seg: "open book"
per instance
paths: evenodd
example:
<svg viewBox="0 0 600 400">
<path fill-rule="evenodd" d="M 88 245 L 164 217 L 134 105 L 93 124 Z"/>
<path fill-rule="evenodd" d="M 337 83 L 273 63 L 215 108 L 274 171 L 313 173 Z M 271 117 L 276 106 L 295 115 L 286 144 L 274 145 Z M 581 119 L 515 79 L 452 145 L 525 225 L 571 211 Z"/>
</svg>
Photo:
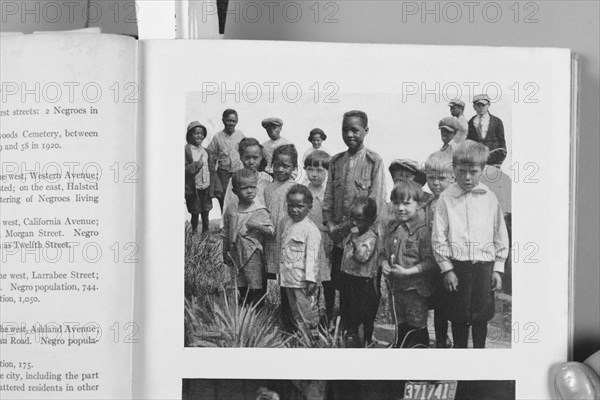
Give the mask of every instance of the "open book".
<svg viewBox="0 0 600 400">
<path fill-rule="evenodd" d="M 0 212 L 0 392 L 2 399 L 167 399 L 275 398 L 273 392 L 294 393 L 320 390 L 331 398 L 352 398 L 347 389 L 360 382 L 361 393 L 382 393 L 393 399 L 552 398 L 548 369 L 567 359 L 570 349 L 570 298 L 575 147 L 577 65 L 571 52 L 564 49 L 456 47 L 233 41 L 138 41 L 125 37 L 91 34 L 3 36 L 1 49 Z M 270 140 L 261 122 L 268 117 L 282 119 L 281 135 L 298 148 L 300 166 L 293 175 L 298 183 L 305 179 L 302 156 L 309 148 L 308 133 L 318 127 L 328 134 L 324 146 L 342 159 L 354 141 L 342 138 L 344 112 L 361 109 L 369 116 L 362 126 L 365 146 L 382 160 L 383 204 L 389 201 L 394 183 L 387 169 L 395 159 L 414 159 L 420 174 L 424 160 L 443 147 L 438 122 L 450 116 L 448 103 L 456 98 L 465 102 L 464 117 L 481 138 L 491 135 L 496 126 L 490 117 L 478 119 L 472 103 L 485 93 L 490 115 L 502 120 L 506 156 L 494 175 L 487 174 L 489 187 L 508 176 L 508 183 L 494 195 L 511 222 L 511 272 L 503 270 L 504 289 L 488 295 L 496 302 L 482 348 L 435 349 L 431 311 L 424 310 L 431 343 L 396 349 L 399 319 L 385 293 L 380 299 L 371 348 L 354 350 L 335 322 L 324 330 L 313 329 L 305 342 L 282 332 L 277 317 L 286 313 L 279 303 L 279 280 L 269 280 L 265 307 L 275 321 L 270 325 L 245 325 L 258 348 L 231 348 L 248 345 L 236 330 L 240 309 L 256 317 L 240 300 L 230 262 L 223 262 L 220 206 L 216 199 L 202 203 L 210 218 L 209 235 L 192 234 L 184 196 L 185 172 L 183 152 L 189 122 L 198 121 L 206 129 L 205 148 L 223 128 L 223 110 L 236 109 L 236 130 L 263 143 Z M 369 192 L 360 179 L 353 190 Z M 201 179 L 219 176 L 219 168 Z"/>
</svg>

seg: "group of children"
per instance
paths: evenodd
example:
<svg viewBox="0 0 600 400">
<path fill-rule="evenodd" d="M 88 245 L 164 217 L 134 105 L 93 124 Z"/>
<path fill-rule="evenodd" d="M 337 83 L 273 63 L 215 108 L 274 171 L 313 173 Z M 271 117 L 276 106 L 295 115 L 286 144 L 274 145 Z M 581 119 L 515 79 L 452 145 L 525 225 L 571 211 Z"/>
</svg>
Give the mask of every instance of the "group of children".
<svg viewBox="0 0 600 400">
<path fill-rule="evenodd" d="M 261 171 L 262 147 L 255 138 L 243 138 L 237 147 L 243 168 L 233 173 L 229 187 L 231 194 L 223 213 L 223 255 L 225 263 L 234 267 L 240 298 L 260 307 L 265 296 L 268 278 L 279 280 L 284 329 L 293 330 L 301 325 L 315 330 L 320 323 L 328 327 L 334 319 L 334 303 L 338 291 L 340 324 L 350 346 L 364 347 L 372 344 L 375 318 L 380 304 L 382 275 L 387 285 L 392 318 L 396 326 L 396 347 L 429 347 L 427 324 L 429 310 L 434 309 L 436 347 L 449 347 L 448 322 L 451 321 L 453 348 L 466 348 L 470 327 L 473 335 L 473 347 L 484 348 L 488 321 L 494 316 L 494 291 L 501 289 L 504 263 L 508 255 L 509 243 L 503 212 L 494 194 L 480 181 L 490 155 L 486 145 L 468 140 L 452 144 L 452 152 L 445 151 L 450 138 L 442 131 L 443 149 L 430 155 L 423 167 L 411 160 L 396 160 L 388 168 L 394 182 L 389 204 L 385 202 L 385 178 L 382 157 L 364 146 L 364 140 L 369 131 L 367 114 L 361 111 L 349 111 L 342 118 L 342 137 L 348 150 L 332 156 L 316 147 L 306 153 L 303 162 L 308 181 L 306 185 L 295 183 L 292 173 L 298 168 L 298 154 L 294 144 L 283 144 L 273 150 L 270 175 Z M 194 211 L 199 209 L 204 222 L 204 207 L 190 208 L 202 194 L 205 181 L 197 177 L 203 153 L 188 147 L 202 147 L 195 132 L 199 127 L 192 122 L 186 148 L 186 200 L 194 223 Z M 325 316 L 318 315 L 319 282 L 323 289 Z M 315 131 L 319 147 L 326 136 L 314 129 L 308 137 L 312 143 Z M 426 183 L 432 194 L 422 191 Z"/>
</svg>

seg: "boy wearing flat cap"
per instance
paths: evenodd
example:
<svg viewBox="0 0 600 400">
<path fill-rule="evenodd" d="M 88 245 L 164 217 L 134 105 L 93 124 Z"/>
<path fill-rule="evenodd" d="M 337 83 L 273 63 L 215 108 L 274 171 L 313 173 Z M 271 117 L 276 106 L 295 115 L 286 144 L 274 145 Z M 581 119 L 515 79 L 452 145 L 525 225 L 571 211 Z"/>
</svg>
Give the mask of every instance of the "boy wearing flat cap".
<svg viewBox="0 0 600 400">
<path fill-rule="evenodd" d="M 489 97 L 485 94 L 474 95 L 473 102 L 474 108 L 477 114 L 468 121 L 468 130 L 467 139 L 482 143 L 488 148 L 490 152 L 500 148 L 506 150 L 504 131 L 502 120 L 492 115 L 488 111 L 491 103 Z"/>
<path fill-rule="evenodd" d="M 283 122 L 280 118 L 272 117 L 263 120 L 261 124 L 266 131 L 270 139 L 262 144 L 263 148 L 263 153 L 267 164 L 265 170 L 269 175 L 273 175 L 272 159 L 275 148 L 287 144 L 293 144 L 288 140 L 282 137 L 281 138 L 281 133 Z"/>
<path fill-rule="evenodd" d="M 441 152 L 450 152 L 450 159 L 452 158 L 451 154 L 453 151 L 457 144 L 454 140 L 460 129 L 460 126 L 457 119 L 453 117 L 446 117 L 439 121 L 438 125 L 440 132 L 443 145 L 440 149 Z"/>
<path fill-rule="evenodd" d="M 453 117 L 457 119 L 459 125 L 459 129 L 454 137 L 453 142 L 457 144 L 465 140 L 467 136 L 468 128 L 468 122 L 464 115 L 465 104 L 462 100 L 458 99 L 454 99 L 447 104 L 450 108 L 450 112 Z"/>
</svg>

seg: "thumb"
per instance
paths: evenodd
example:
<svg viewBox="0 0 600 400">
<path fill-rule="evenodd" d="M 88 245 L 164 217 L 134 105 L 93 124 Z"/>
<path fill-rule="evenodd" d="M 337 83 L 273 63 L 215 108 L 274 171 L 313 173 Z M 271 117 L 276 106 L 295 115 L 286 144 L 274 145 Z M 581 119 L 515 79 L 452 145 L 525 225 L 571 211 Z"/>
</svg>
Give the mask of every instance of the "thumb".
<svg viewBox="0 0 600 400">
<path fill-rule="evenodd" d="M 560 399 L 596 399 L 600 397 L 600 378 L 598 374 L 600 370 L 600 352 L 597 352 L 584 362 L 586 363 L 570 362 L 562 364 L 559 368 L 554 381 L 554 387 Z"/>
</svg>

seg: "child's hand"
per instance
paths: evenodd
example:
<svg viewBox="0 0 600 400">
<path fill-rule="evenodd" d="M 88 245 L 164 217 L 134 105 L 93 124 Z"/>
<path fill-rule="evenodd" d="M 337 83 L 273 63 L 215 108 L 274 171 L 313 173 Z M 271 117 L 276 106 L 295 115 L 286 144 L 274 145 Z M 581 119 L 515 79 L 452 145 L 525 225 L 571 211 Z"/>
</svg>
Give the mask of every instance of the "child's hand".
<svg viewBox="0 0 600 400">
<path fill-rule="evenodd" d="M 306 281 L 306 285 L 305 290 L 307 295 L 312 296 L 316 293 L 317 288 L 317 284 L 314 282 Z"/>
<path fill-rule="evenodd" d="M 260 231 L 263 226 L 260 224 L 254 221 L 250 220 L 251 221 L 246 222 L 246 229 L 249 231 L 253 229 L 259 231 Z"/>
<path fill-rule="evenodd" d="M 458 279 L 454 271 L 451 270 L 443 275 L 443 285 L 445 289 L 451 292 L 456 292 L 458 289 Z"/>
<path fill-rule="evenodd" d="M 391 272 L 391 268 L 387 260 L 384 260 L 381 265 L 382 265 L 382 273 L 387 277 L 389 276 Z"/>
<path fill-rule="evenodd" d="M 331 221 L 327 223 L 327 231 L 330 237 L 334 238 L 336 234 L 337 230 L 337 225 Z"/>
<path fill-rule="evenodd" d="M 502 288 L 502 278 L 499 272 L 495 272 L 495 270 L 492 274 L 492 291 L 500 291 Z"/>
<path fill-rule="evenodd" d="M 408 277 L 413 275 L 416 273 L 418 273 L 418 269 L 414 267 L 406 268 L 398 264 L 394 264 L 392 267 L 392 271 L 391 272 L 393 276 L 400 279 Z"/>
</svg>

